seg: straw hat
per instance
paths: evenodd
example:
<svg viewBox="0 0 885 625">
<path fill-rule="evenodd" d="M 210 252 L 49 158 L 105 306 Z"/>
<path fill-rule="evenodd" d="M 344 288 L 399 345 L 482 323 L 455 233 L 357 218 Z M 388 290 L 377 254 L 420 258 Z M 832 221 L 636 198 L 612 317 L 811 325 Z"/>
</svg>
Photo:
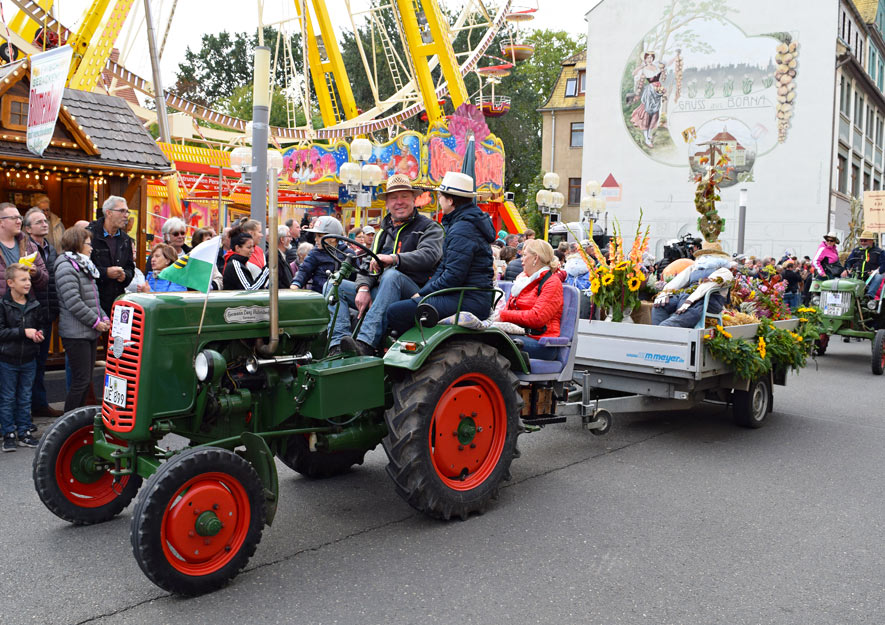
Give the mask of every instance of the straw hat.
<svg viewBox="0 0 885 625">
<path fill-rule="evenodd" d="M 835 231 L 829 231 L 828 233 L 824 235 L 823 239 L 834 239 L 836 244 L 840 244 L 840 240 L 837 235 Z"/>
<path fill-rule="evenodd" d="M 720 241 L 713 242 L 709 242 L 705 240 L 702 244 L 702 248 L 694 252 L 694 257 L 697 258 L 704 255 L 716 255 L 731 258 L 728 254 L 723 251 Z"/>
<path fill-rule="evenodd" d="M 422 189 L 413 187 L 410 179 L 405 174 L 394 174 L 387 179 L 385 191 L 376 193 L 376 196 L 382 200 L 386 198 L 387 194 L 400 191 L 411 191 L 416 198 L 420 194 L 424 191 Z"/>
<path fill-rule="evenodd" d="M 864 239 L 876 241 L 877 239 L 876 233 L 869 230 L 865 230 L 859 235 L 858 239 Z"/>
<path fill-rule="evenodd" d="M 458 172 L 451 171 L 446 173 L 438 189 L 439 192 L 447 195 L 472 198 L 476 196 L 474 188 L 474 180 L 470 175 Z"/>
</svg>

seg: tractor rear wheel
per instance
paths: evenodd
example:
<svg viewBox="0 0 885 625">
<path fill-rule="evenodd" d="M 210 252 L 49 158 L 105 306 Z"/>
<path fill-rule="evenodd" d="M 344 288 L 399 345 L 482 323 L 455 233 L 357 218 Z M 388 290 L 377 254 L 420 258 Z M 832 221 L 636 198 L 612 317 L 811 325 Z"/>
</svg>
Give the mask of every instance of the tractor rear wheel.
<svg viewBox="0 0 885 625">
<path fill-rule="evenodd" d="M 286 448 L 284 452 L 276 454 L 280 460 L 291 469 L 309 478 L 318 479 L 336 476 L 348 472 L 353 465 L 362 465 L 366 450 L 345 450 L 333 452 L 310 451 L 307 437 L 303 435 L 293 435 L 286 440 Z"/>
<path fill-rule="evenodd" d="M 877 330 L 872 341 L 872 354 L 871 363 L 872 373 L 876 375 L 882 375 L 885 370 L 885 329 Z"/>
<path fill-rule="evenodd" d="M 143 480 L 139 475 L 124 476 L 114 485 L 113 476 L 103 467 L 109 463 L 93 455 L 94 416 L 100 412 L 100 406 L 87 406 L 70 411 L 56 420 L 41 438 L 36 450 L 33 463 L 33 480 L 39 497 L 46 507 L 60 518 L 77 525 L 95 524 L 111 519 L 124 509 L 136 495 Z M 106 433 L 107 441 L 121 445 L 127 444 Z"/>
<path fill-rule="evenodd" d="M 491 499 L 496 498 L 501 480 L 510 478 L 510 467 L 515 451 L 522 400 L 517 392 L 518 382 L 510 370 L 510 363 L 492 347 L 476 341 L 452 341 L 434 352 L 419 370 L 407 373 L 392 385 L 393 405 L 385 414 L 389 433 L 382 442 L 390 462 L 386 470 L 394 481 L 398 494 L 416 509 L 430 516 L 447 520 L 454 516 L 465 520 L 471 513 L 482 513 Z"/>
<path fill-rule="evenodd" d="M 249 462 L 233 452 L 218 448 L 206 447 L 186 450 L 165 463 L 149 480 L 134 509 L 130 535 L 134 556 L 145 575 L 158 586 L 170 592 L 185 595 L 198 595 L 218 589 L 239 573 L 254 553 L 260 540 L 265 522 L 265 504 L 263 488 L 259 476 Z"/>
</svg>

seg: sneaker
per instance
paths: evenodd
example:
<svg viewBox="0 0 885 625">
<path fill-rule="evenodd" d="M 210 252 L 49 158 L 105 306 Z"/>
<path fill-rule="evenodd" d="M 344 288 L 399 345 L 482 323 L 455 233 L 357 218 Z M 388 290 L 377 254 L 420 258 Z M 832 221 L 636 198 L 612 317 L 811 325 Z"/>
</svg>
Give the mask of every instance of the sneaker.
<svg viewBox="0 0 885 625">
<path fill-rule="evenodd" d="M 39 429 L 38 426 L 32 423 L 29 427 L 28 430 L 32 435 L 36 433 Z"/>
<path fill-rule="evenodd" d="M 34 448 L 38 445 L 39 441 L 32 436 L 30 432 L 28 432 L 23 435 L 18 435 L 18 446 Z M 5 440 L 4 443 L 5 446 Z"/>
<path fill-rule="evenodd" d="M 16 438 L 14 433 L 11 433 L 4 436 L 3 444 L 2 448 L 3 452 L 12 452 L 16 451 Z"/>
</svg>

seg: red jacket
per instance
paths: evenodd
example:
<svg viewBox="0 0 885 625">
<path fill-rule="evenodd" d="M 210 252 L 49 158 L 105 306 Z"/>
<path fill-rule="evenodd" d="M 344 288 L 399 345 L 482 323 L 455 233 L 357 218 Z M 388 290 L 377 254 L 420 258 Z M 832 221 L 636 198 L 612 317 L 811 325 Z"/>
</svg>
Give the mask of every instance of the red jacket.
<svg viewBox="0 0 885 625">
<path fill-rule="evenodd" d="M 546 326 L 544 333 L 540 335 L 531 335 L 532 338 L 551 337 L 560 337 L 560 321 L 563 309 L 563 283 L 554 275 L 549 277 L 542 285 L 540 295 L 538 293 L 538 283 L 546 273 L 529 284 L 516 296 L 509 299 L 505 308 L 500 314 L 500 320 L 513 323 L 529 329 L 538 330 Z"/>
</svg>

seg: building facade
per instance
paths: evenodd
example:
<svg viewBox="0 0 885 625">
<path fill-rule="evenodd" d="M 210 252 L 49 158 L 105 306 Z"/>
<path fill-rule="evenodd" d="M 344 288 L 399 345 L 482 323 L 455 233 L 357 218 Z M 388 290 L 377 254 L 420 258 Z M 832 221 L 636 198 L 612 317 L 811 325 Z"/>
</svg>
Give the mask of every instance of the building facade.
<svg viewBox="0 0 885 625">
<path fill-rule="evenodd" d="M 539 110 L 543 119 L 542 138 L 542 170 L 557 173 L 560 177 L 560 185 L 557 190 L 563 193 L 566 201 L 562 211 L 562 220 L 575 222 L 578 218 L 582 184 L 582 162 L 584 139 L 584 115 L 587 80 L 586 63 L 586 51 L 582 51 L 562 61 L 562 68 L 549 99 Z"/>
</svg>

